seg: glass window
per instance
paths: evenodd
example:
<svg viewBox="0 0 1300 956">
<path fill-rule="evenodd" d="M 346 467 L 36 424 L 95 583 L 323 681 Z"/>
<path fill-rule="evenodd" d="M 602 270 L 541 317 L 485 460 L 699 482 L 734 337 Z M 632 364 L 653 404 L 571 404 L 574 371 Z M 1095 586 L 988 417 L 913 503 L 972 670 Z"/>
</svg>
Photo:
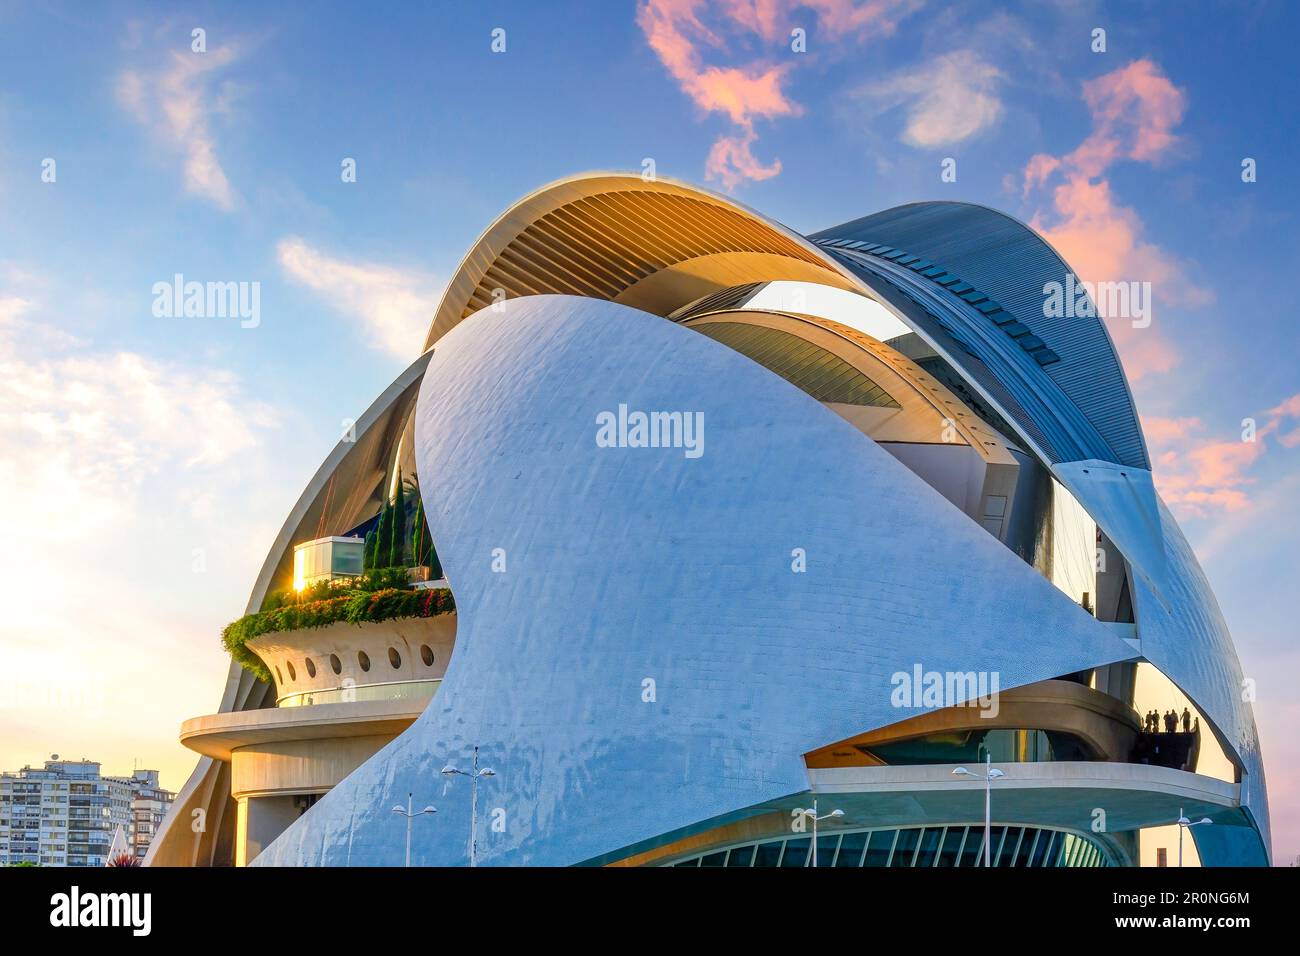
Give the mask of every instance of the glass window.
<svg viewBox="0 0 1300 956">
<path fill-rule="evenodd" d="M 309 677 L 314 678 L 316 675 L 316 667 L 313 660 L 309 657 L 305 659 L 305 666 L 308 673 Z"/>
<path fill-rule="evenodd" d="M 401 657 L 397 650 L 393 647 L 388 647 L 388 657 L 391 666 L 395 669 L 401 668 Z"/>
<path fill-rule="evenodd" d="M 812 840 L 808 837 L 786 840 L 785 852 L 780 864 L 781 868 L 794 868 L 806 866 L 809 858 L 809 851 Z"/>
<path fill-rule="evenodd" d="M 723 867 L 726 861 L 727 853 L 726 850 L 709 854 L 701 858 L 700 867 Z"/>
<path fill-rule="evenodd" d="M 296 672 L 294 666 L 291 661 L 286 661 L 286 666 L 289 676 L 290 681 L 296 680 Z"/>
<path fill-rule="evenodd" d="M 982 826 L 977 827 L 971 826 L 968 830 L 965 842 L 956 865 L 962 867 L 983 866 L 983 848 L 985 831 Z M 995 829 L 992 846 L 997 847 L 997 832 Z"/>
<path fill-rule="evenodd" d="M 898 835 L 898 830 L 880 830 L 871 833 L 863 863 L 867 867 L 885 867 L 888 863 Z"/>
<path fill-rule="evenodd" d="M 727 864 L 728 867 L 749 867 L 753 863 L 754 855 L 754 845 L 733 848 L 730 852 Z"/>
<path fill-rule="evenodd" d="M 939 867 L 952 867 L 956 865 L 958 853 L 961 849 L 966 831 L 965 827 L 949 827 L 946 831 L 935 865 Z"/>
<path fill-rule="evenodd" d="M 331 653 L 329 657 L 331 669 L 332 669 L 333 673 L 337 675 L 341 673 L 341 661 L 336 654 Z"/>
<path fill-rule="evenodd" d="M 839 852 L 834 864 L 837 868 L 844 867 L 859 867 L 862 863 L 863 852 L 866 847 L 870 833 L 866 832 L 844 834 L 839 848 Z"/>
<path fill-rule="evenodd" d="M 770 841 L 757 846 L 754 863 L 754 867 L 776 867 L 781 859 L 782 841 Z"/>
<path fill-rule="evenodd" d="M 421 658 L 425 666 L 432 667 L 435 661 L 435 657 L 431 648 L 427 645 L 421 645 L 420 650 Z"/>
<path fill-rule="evenodd" d="M 1027 827 L 1023 833 L 1020 844 L 1015 856 L 1013 865 L 1018 868 L 1028 866 L 1035 842 L 1038 836 L 1038 831 Z"/>
<path fill-rule="evenodd" d="M 911 866 L 921 831 L 915 828 L 900 830 L 894 849 L 892 861 L 890 863 L 890 867 L 906 867 Z"/>
<path fill-rule="evenodd" d="M 931 867 L 934 863 L 939 845 L 944 832 L 943 828 L 927 828 L 922 837 L 915 864 L 916 867 Z"/>
<path fill-rule="evenodd" d="M 817 865 L 822 866 L 832 866 L 840 838 L 840 834 L 834 833 L 832 834 L 819 834 L 817 841 Z"/>
<path fill-rule="evenodd" d="M 363 672 L 368 672 L 370 668 L 370 661 L 368 655 L 363 651 L 358 651 L 357 658 L 358 656 L 358 662 Z"/>
<path fill-rule="evenodd" d="M 1004 836 L 1000 852 L 994 855 L 994 866 L 1007 867 L 1013 865 L 1014 857 L 1023 833 L 1022 827 L 1008 827 Z"/>
</svg>

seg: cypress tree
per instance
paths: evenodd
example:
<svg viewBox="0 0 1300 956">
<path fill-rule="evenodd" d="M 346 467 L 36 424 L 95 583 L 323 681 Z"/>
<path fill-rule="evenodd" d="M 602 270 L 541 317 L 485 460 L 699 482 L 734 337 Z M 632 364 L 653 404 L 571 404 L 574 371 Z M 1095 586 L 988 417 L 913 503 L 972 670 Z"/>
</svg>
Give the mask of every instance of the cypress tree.
<svg viewBox="0 0 1300 956">
<path fill-rule="evenodd" d="M 377 536 L 377 528 L 373 528 L 365 534 L 364 553 L 364 570 L 372 570 L 375 566 Z"/>
<path fill-rule="evenodd" d="M 393 501 L 393 513 L 390 542 L 389 565 L 393 567 L 404 566 L 405 526 L 405 505 L 404 490 L 399 469 L 395 495 Z"/>
<path fill-rule="evenodd" d="M 383 567 L 389 556 L 391 545 L 392 510 L 386 501 L 381 511 L 377 529 L 374 562 L 376 568 Z"/>
<path fill-rule="evenodd" d="M 413 566 L 422 566 L 424 551 L 423 543 L 424 535 L 424 513 L 422 499 L 417 501 L 413 530 L 411 538 L 411 560 Z"/>
</svg>

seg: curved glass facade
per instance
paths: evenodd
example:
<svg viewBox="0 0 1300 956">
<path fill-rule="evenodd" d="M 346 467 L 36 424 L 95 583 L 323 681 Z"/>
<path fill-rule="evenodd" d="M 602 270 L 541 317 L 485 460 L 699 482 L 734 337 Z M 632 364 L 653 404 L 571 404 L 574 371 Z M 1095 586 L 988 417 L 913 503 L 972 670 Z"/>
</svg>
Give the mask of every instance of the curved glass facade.
<svg viewBox="0 0 1300 956">
<path fill-rule="evenodd" d="M 817 861 L 819 866 L 847 867 L 983 867 L 984 826 L 964 825 L 878 829 L 839 830 L 818 835 Z M 1097 843 L 1079 834 L 1050 828 L 995 825 L 991 827 L 992 866 L 998 867 L 1102 867 L 1111 865 L 1107 854 Z M 802 867 L 812 865 L 811 835 L 792 835 L 745 843 L 693 855 L 664 865 L 683 867 Z"/>
<path fill-rule="evenodd" d="M 876 744 L 858 745 L 858 749 L 888 765 L 911 765 L 973 762 L 983 763 L 988 755 L 997 763 L 1055 761 L 1085 761 L 1097 759 L 1096 755 L 1086 743 L 1075 735 L 1064 732 L 1026 729 L 992 728 L 948 731 L 919 737 Z"/>
</svg>

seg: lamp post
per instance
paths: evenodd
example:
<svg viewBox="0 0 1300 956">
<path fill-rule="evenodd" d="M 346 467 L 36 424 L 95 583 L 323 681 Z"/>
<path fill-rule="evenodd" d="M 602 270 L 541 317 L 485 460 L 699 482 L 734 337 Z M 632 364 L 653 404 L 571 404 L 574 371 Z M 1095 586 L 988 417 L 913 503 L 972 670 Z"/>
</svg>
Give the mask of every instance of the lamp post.
<svg viewBox="0 0 1300 956">
<path fill-rule="evenodd" d="M 817 816 L 817 803 L 815 799 L 813 808 L 800 810 L 801 814 L 812 821 L 812 860 L 811 864 L 813 868 L 817 868 L 817 857 L 818 823 L 822 820 L 844 817 L 843 809 L 836 809 L 825 815 Z"/>
<path fill-rule="evenodd" d="M 984 855 L 986 868 L 991 868 L 991 784 L 993 780 L 1005 776 L 1004 772 L 991 766 L 991 754 L 986 752 L 985 795 L 985 840 Z M 952 771 L 953 775 L 977 776 L 965 767 L 957 767 Z"/>
<path fill-rule="evenodd" d="M 1183 865 L 1183 835 L 1185 830 L 1198 825 L 1212 824 L 1214 822 L 1210 818 L 1205 817 L 1195 822 L 1190 821 L 1185 815 L 1182 808 L 1180 806 L 1180 813 L 1177 823 L 1179 830 L 1178 865 L 1181 869 Z"/>
<path fill-rule="evenodd" d="M 406 817 L 406 833 L 405 866 L 409 868 L 411 864 L 411 851 L 412 821 L 415 816 L 426 814 L 433 814 L 437 812 L 436 808 L 428 806 L 417 812 L 412 811 L 412 794 L 408 793 L 408 805 L 404 808 L 399 805 L 392 808 L 392 812 L 400 814 Z"/>
<path fill-rule="evenodd" d="M 477 782 L 480 777 L 492 777 L 496 775 L 495 771 L 489 767 L 479 768 L 478 763 L 478 746 L 474 746 L 473 751 L 473 770 L 468 772 L 461 770 L 449 763 L 442 769 L 441 773 L 448 776 L 459 775 L 469 777 L 471 781 L 471 820 L 470 867 L 476 867 L 476 824 Z"/>
</svg>

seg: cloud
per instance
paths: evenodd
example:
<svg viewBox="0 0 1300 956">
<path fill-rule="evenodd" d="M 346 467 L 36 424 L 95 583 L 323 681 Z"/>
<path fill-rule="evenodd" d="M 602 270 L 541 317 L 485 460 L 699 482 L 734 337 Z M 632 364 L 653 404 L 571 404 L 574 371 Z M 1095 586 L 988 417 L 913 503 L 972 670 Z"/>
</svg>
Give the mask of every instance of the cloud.
<svg viewBox="0 0 1300 956">
<path fill-rule="evenodd" d="M 929 148 L 955 144 L 974 137 L 995 125 L 1002 116 L 1003 105 L 997 91 L 1005 77 L 1001 70 L 984 61 L 973 50 L 957 50 L 938 57 L 915 69 L 900 71 L 882 80 L 867 84 L 856 91 L 856 97 L 867 103 L 873 116 L 906 106 L 907 118 L 902 139 L 914 147 Z"/>
<path fill-rule="evenodd" d="M 721 0 L 717 4 L 699 0 L 641 0 L 636 19 L 649 45 L 683 91 L 703 112 L 723 114 L 736 130 L 719 138 L 710 150 L 705 175 L 731 190 L 744 181 L 764 180 L 780 173 L 780 160 L 764 164 L 751 151 L 757 137 L 755 122 L 800 115 L 803 109 L 786 92 L 789 76 L 803 55 L 790 52 L 790 32 L 796 27 L 808 28 L 807 10 L 822 32 L 814 38 L 810 29 L 808 44 L 824 43 L 827 48 L 845 40 L 892 33 L 898 18 L 916 6 L 912 0 L 801 0 Z M 740 64 L 721 64 L 710 61 L 733 49 L 746 49 L 746 41 L 756 37 L 771 46 L 780 43 L 788 52 L 784 63 L 769 57 L 745 57 Z"/>
<path fill-rule="evenodd" d="M 108 771 L 125 772 L 137 754 L 162 767 L 171 786 L 178 786 L 194 756 L 158 734 L 203 709 L 194 694 L 217 696 L 213 678 L 223 665 L 216 638 L 222 623 L 236 615 L 258 563 L 275 530 L 266 530 L 264 513 L 283 506 L 297 488 L 268 478 L 267 469 L 295 460 L 276 415 L 230 373 L 217 368 L 160 360 L 129 350 L 100 349 L 56 329 L 62 318 L 49 310 L 48 281 L 17 279 L 1 265 L 0 311 L 0 446 L 0 491 L 9 546 L 0 553 L 0 571 L 7 597 L 0 642 L 7 677 L 0 689 L 0 765 L 13 766 L 59 749 L 104 760 Z M 276 437 L 276 455 L 258 454 Z M 151 690 L 140 694 L 142 674 Z"/>
<path fill-rule="evenodd" d="M 302 238 L 290 236 L 277 243 L 277 254 L 281 267 L 291 279 L 316 293 L 335 310 L 357 316 L 364 322 L 365 342 L 409 362 L 418 355 L 442 291 L 431 276 L 421 272 L 371 263 L 356 263 L 329 256 L 308 245 Z"/>
<path fill-rule="evenodd" d="M 1062 156 L 1038 154 L 1030 158 L 1022 173 L 1022 191 L 1026 199 L 1048 191 L 1051 205 L 1034 212 L 1029 222 L 1061 253 L 1083 280 L 1091 282 L 1149 282 L 1159 304 L 1201 306 L 1213 301 L 1212 293 L 1191 280 L 1180 261 L 1144 237 L 1144 225 L 1137 212 L 1116 200 L 1106 174 L 1120 160 L 1157 164 L 1168 161 L 1179 140 L 1175 132 L 1186 110 L 1186 97 L 1151 60 L 1138 60 L 1084 84 L 1082 93 L 1091 113 L 1092 130 L 1074 150 Z M 1108 325 L 1131 379 L 1168 371 L 1178 365 L 1181 357 L 1158 323 L 1139 329 L 1121 317 L 1108 317 Z"/>
<path fill-rule="evenodd" d="M 119 104 L 156 137 L 170 146 L 182 158 L 185 188 L 226 211 L 235 207 L 238 200 L 219 159 L 211 120 L 216 115 L 229 112 L 230 87 L 215 89 L 217 74 L 240 57 L 240 46 L 232 43 L 205 53 L 171 52 L 162 68 L 152 73 L 126 69 L 117 76 L 116 93 Z"/>
<path fill-rule="evenodd" d="M 1252 506 L 1251 488 L 1256 482 L 1253 470 L 1267 450 L 1270 437 L 1285 449 L 1300 445 L 1300 394 L 1296 394 L 1265 412 L 1250 431 L 1243 422 L 1242 434 L 1226 438 L 1207 438 L 1202 420 L 1194 417 L 1183 418 L 1143 417 L 1143 429 L 1150 447 L 1156 482 L 1164 499 L 1181 515 L 1202 516 L 1219 511 L 1236 512 Z"/>
</svg>

